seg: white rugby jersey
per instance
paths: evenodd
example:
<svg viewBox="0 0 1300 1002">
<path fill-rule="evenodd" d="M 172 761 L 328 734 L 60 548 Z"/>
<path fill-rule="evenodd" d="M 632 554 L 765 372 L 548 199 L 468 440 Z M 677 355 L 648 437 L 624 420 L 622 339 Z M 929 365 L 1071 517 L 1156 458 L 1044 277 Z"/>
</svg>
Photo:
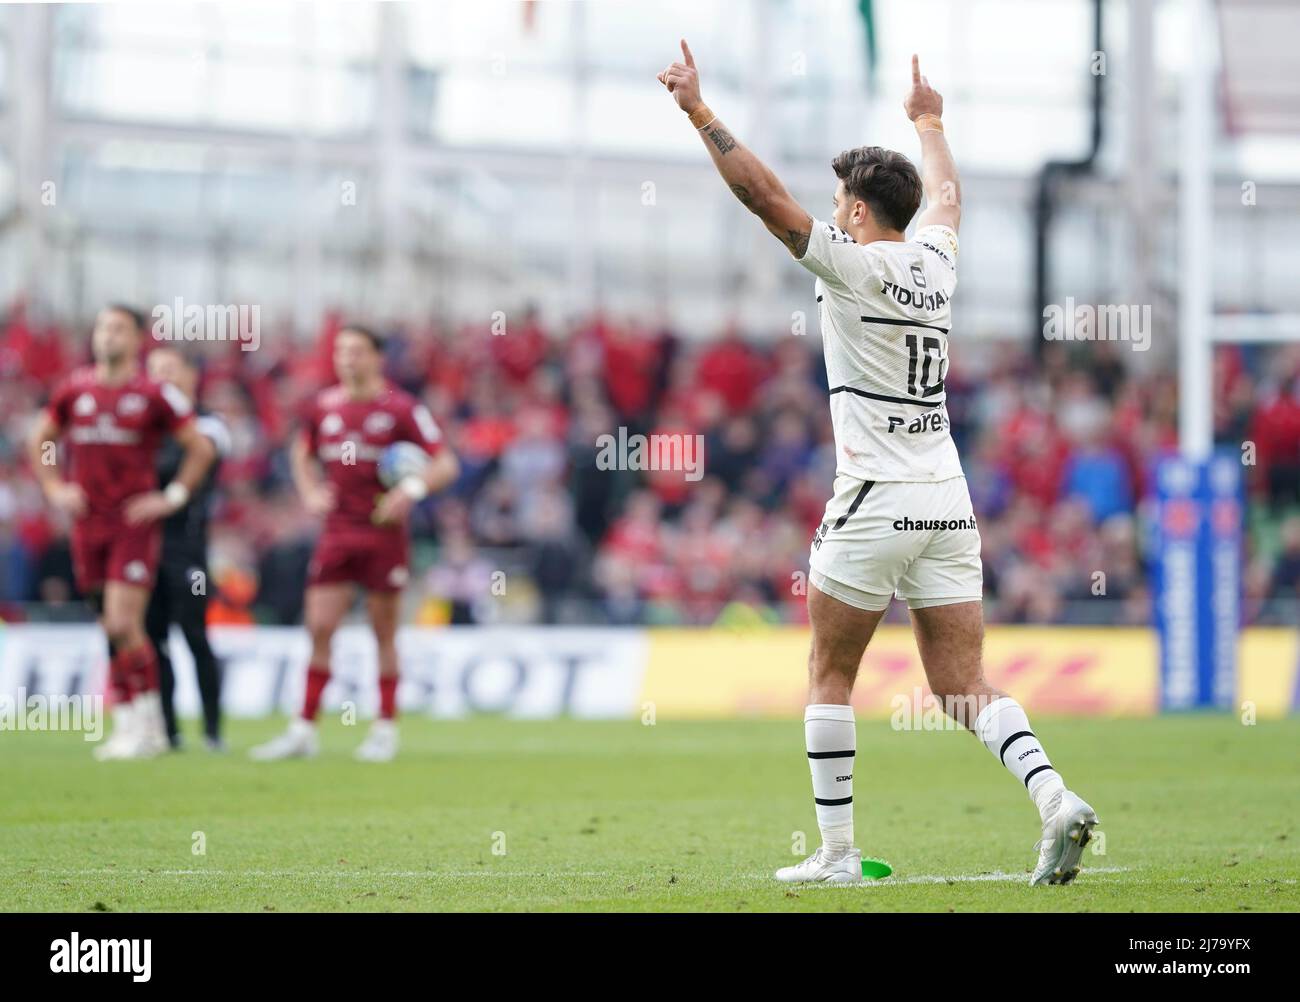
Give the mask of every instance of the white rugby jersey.
<svg viewBox="0 0 1300 1002">
<path fill-rule="evenodd" d="M 951 297 L 956 284 L 957 234 L 944 224 L 922 227 L 911 241 L 880 241 L 860 246 L 834 224 L 815 219 L 807 250 L 799 262 L 817 276 L 816 286 L 839 474 L 872 481 L 935 482 L 962 475 L 961 464 L 950 433 L 944 390 Z"/>
</svg>

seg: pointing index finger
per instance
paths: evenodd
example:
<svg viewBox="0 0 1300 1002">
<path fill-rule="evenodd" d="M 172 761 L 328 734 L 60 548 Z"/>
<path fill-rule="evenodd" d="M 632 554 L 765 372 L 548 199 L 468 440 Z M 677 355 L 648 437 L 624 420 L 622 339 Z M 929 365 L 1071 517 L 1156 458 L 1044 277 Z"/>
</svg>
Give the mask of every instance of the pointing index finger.
<svg viewBox="0 0 1300 1002">
<path fill-rule="evenodd" d="M 919 56 L 913 53 L 912 60 L 912 77 L 913 85 L 916 86 L 921 83 L 921 77 L 919 67 Z"/>
<path fill-rule="evenodd" d="M 691 68 L 695 68 L 695 63 L 691 52 L 685 39 L 681 39 L 681 46 L 685 60 L 686 66 Z"/>
</svg>

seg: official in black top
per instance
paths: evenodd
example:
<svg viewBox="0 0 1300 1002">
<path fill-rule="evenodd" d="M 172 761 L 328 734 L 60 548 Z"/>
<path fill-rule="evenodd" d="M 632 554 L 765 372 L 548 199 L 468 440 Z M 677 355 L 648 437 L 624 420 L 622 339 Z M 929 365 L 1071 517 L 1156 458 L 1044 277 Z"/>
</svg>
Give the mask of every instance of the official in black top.
<svg viewBox="0 0 1300 1002">
<path fill-rule="evenodd" d="M 146 629 L 156 649 L 160 671 L 161 700 L 169 740 L 175 749 L 181 743 L 174 708 L 175 677 L 169 655 L 168 635 L 171 623 L 178 625 L 193 656 L 202 708 L 205 742 L 212 751 L 222 749 L 220 697 L 221 669 L 206 636 L 206 620 L 208 581 L 207 551 L 210 510 L 221 459 L 230 451 L 230 437 L 225 424 L 214 415 L 198 413 L 197 429 L 214 444 L 217 456 L 200 486 L 193 492 L 187 505 L 164 521 L 163 546 L 157 579 L 146 617 Z M 155 348 L 146 359 L 150 378 L 171 383 L 193 401 L 196 395 L 198 372 L 179 352 L 171 348 Z M 159 451 L 157 463 L 159 483 L 169 483 L 182 454 L 174 440 L 167 440 Z"/>
</svg>

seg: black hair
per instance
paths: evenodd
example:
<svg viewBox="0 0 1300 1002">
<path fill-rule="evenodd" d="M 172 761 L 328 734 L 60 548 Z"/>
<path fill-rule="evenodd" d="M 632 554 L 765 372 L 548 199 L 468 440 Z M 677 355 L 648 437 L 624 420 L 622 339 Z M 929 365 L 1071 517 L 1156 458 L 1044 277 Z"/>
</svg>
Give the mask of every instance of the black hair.
<svg viewBox="0 0 1300 1002">
<path fill-rule="evenodd" d="M 385 351 L 387 343 L 386 338 L 373 328 L 364 324 L 350 323 L 344 323 L 339 332 L 349 331 L 357 333 L 369 340 L 375 350 L 382 355 Z"/>
<path fill-rule="evenodd" d="M 123 313 L 131 318 L 138 332 L 142 333 L 146 331 L 148 323 L 146 315 L 140 310 L 130 305 L 120 302 L 110 302 L 103 309 Z"/>
<path fill-rule="evenodd" d="M 902 154 L 876 146 L 846 150 L 833 159 L 832 167 L 850 197 L 864 201 L 879 224 L 901 232 L 906 229 L 919 208 L 922 197 L 922 185 L 918 171 L 909 159 Z"/>
</svg>

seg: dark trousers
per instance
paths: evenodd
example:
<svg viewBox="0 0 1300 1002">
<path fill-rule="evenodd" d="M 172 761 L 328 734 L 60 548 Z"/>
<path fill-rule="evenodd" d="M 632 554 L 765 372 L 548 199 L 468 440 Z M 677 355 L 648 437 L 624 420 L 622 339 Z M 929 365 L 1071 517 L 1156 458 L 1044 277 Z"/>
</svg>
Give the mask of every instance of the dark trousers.
<svg viewBox="0 0 1300 1002">
<path fill-rule="evenodd" d="M 220 705 L 221 669 L 207 638 L 206 619 L 208 574 L 205 559 L 193 559 L 193 554 L 173 552 L 170 547 L 164 546 L 163 556 L 146 616 L 146 629 L 158 656 L 161 702 L 168 735 L 174 746 L 179 740 L 174 704 L 175 677 L 168 650 L 168 634 L 171 623 L 178 625 L 193 656 L 202 708 L 205 736 L 215 741 L 220 739 L 221 710 Z"/>
</svg>

